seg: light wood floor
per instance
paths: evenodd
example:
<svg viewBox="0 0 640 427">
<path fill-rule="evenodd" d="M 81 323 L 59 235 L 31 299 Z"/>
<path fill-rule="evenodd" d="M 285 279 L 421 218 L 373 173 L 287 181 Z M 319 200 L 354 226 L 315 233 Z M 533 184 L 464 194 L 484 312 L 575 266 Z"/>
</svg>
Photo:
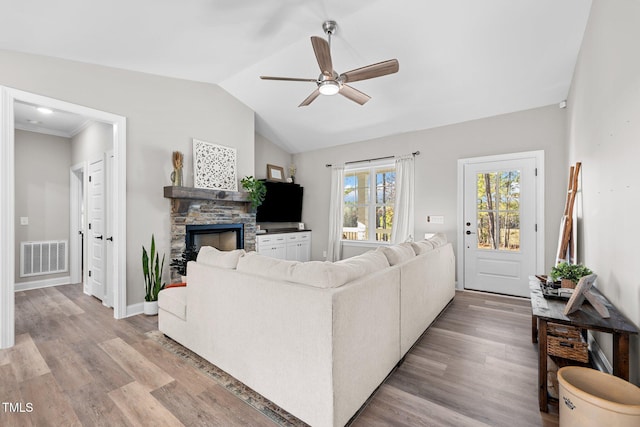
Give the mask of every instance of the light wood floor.
<svg viewBox="0 0 640 427">
<path fill-rule="evenodd" d="M 83 294 L 78 284 L 16 293 L 16 346 L 0 353 L 0 426 L 273 426 L 272 421 L 237 398 L 200 371 L 147 337 L 144 333 L 157 328 L 157 318 L 140 315 L 115 322 L 112 310 L 103 307 L 99 301 Z M 537 408 L 537 351 L 530 338 L 530 310 L 529 301 L 460 291 L 452 304 L 408 355 L 404 363 L 387 379 L 354 422 L 353 426 L 557 426 L 558 414 L 541 414 Z M 7 403 L 21 404 L 22 412 L 9 411 Z"/>
</svg>

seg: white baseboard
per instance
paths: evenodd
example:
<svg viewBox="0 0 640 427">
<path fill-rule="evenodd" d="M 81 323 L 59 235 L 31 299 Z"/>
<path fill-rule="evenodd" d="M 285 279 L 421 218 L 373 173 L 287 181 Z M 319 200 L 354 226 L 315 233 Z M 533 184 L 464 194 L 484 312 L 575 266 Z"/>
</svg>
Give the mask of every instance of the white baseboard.
<svg viewBox="0 0 640 427">
<path fill-rule="evenodd" d="M 15 283 L 15 291 L 21 291 L 30 290 L 49 287 L 69 284 L 71 283 L 70 276 L 41 280 L 25 282 Z"/>
<path fill-rule="evenodd" d="M 604 372 L 611 374 L 613 373 L 613 368 L 611 364 L 604 353 L 599 345 L 591 333 L 589 331 L 588 337 L 588 341 L 594 361 L 597 369 Z"/>
<path fill-rule="evenodd" d="M 136 304 L 128 305 L 126 309 L 126 317 L 134 316 L 135 315 L 142 314 L 144 311 L 144 303 L 140 303 Z"/>
</svg>

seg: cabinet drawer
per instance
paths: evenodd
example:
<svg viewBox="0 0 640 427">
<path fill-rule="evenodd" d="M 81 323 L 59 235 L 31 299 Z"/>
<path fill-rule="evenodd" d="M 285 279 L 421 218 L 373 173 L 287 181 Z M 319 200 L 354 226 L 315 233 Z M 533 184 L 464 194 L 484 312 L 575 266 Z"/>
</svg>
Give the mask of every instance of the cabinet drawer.
<svg viewBox="0 0 640 427">
<path fill-rule="evenodd" d="M 258 235 L 257 240 L 260 245 L 265 244 L 285 243 L 286 241 L 285 236 L 283 235 L 269 235 L 267 236 L 259 236 Z"/>
</svg>

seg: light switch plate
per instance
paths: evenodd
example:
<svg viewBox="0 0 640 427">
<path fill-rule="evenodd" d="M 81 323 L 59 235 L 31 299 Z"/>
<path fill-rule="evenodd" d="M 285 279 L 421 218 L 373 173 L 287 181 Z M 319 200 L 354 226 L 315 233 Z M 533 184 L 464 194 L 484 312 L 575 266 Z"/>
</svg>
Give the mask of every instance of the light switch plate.
<svg viewBox="0 0 640 427">
<path fill-rule="evenodd" d="M 28 225 L 29 223 L 29 218 L 27 217 L 20 217 L 20 225 Z"/>
<path fill-rule="evenodd" d="M 444 216 L 429 215 L 431 216 L 427 216 L 427 223 L 436 224 L 444 224 Z"/>
</svg>

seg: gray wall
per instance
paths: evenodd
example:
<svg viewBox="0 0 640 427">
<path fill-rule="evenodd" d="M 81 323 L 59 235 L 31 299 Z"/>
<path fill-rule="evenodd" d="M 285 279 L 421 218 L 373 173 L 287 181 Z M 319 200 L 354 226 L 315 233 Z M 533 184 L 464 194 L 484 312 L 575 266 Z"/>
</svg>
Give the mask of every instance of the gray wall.
<svg viewBox="0 0 640 427">
<path fill-rule="evenodd" d="M 92 122 L 85 128 L 71 138 L 72 146 L 72 165 L 76 165 L 83 162 L 88 162 L 101 157 L 103 153 L 113 149 L 113 125 L 99 122 Z"/>
<path fill-rule="evenodd" d="M 15 130 L 15 275 L 16 283 L 44 280 L 54 278 L 68 276 L 69 272 L 20 278 L 20 241 L 69 240 L 70 204 L 70 194 L 69 173 L 71 154 L 71 141 L 67 138 L 20 130 Z M 29 225 L 20 225 L 20 217 L 28 217 Z"/>
<path fill-rule="evenodd" d="M 153 232 L 161 252 L 169 254 L 170 236 L 169 218 L 171 201 L 164 198 L 162 187 L 170 184 L 171 152 L 178 149 L 185 154 L 185 185 L 193 185 L 192 137 L 237 148 L 238 176 L 254 175 L 254 112 L 217 85 L 207 84 L 46 57 L 0 50 L 0 84 L 127 117 L 127 219 L 127 305 L 141 303 L 145 294 L 140 258 L 142 245 L 148 245 Z M 169 279 L 169 267 L 165 266 L 164 278 Z"/>
<path fill-rule="evenodd" d="M 640 238 L 637 213 L 640 209 L 640 169 L 637 164 L 640 154 L 640 59 L 637 42 L 640 38 L 640 2 L 631 0 L 606 1 L 594 0 L 575 72 L 568 103 L 568 140 L 570 151 L 570 162 L 581 161 L 583 166 L 581 177 L 581 196 L 578 200 L 579 226 L 578 253 L 580 260 L 598 274 L 597 285 L 611 302 L 636 324 L 640 326 L 640 282 L 637 267 L 640 252 L 637 245 Z M 640 340 L 635 335 L 631 340 L 631 381 L 640 385 Z M 596 338 L 612 361 L 611 335 L 601 334 Z"/>
<path fill-rule="evenodd" d="M 427 232 L 445 232 L 455 248 L 458 229 L 456 222 L 457 214 L 457 160 L 463 158 L 538 150 L 545 150 L 545 218 L 546 222 L 545 247 L 545 268 L 550 269 L 556 249 L 560 217 L 563 210 L 567 183 L 565 129 L 566 111 L 554 105 L 442 127 L 397 135 L 294 155 L 294 161 L 298 167 L 297 178 L 305 187 L 303 219 L 313 231 L 312 259 L 320 260 L 327 247 L 330 174 L 330 168 L 325 167 L 325 163 L 336 163 L 384 156 L 405 154 L 419 150 L 422 154 L 416 157 L 415 235 L 422 236 Z M 426 224 L 426 215 L 444 215 L 445 223 L 441 225 Z"/>
<path fill-rule="evenodd" d="M 283 167 L 285 171 L 285 175 L 289 178 L 289 172 L 288 168 L 292 163 L 292 154 L 284 150 L 260 134 L 256 133 L 255 136 L 255 179 L 267 179 L 267 164 L 270 164 Z"/>
</svg>

